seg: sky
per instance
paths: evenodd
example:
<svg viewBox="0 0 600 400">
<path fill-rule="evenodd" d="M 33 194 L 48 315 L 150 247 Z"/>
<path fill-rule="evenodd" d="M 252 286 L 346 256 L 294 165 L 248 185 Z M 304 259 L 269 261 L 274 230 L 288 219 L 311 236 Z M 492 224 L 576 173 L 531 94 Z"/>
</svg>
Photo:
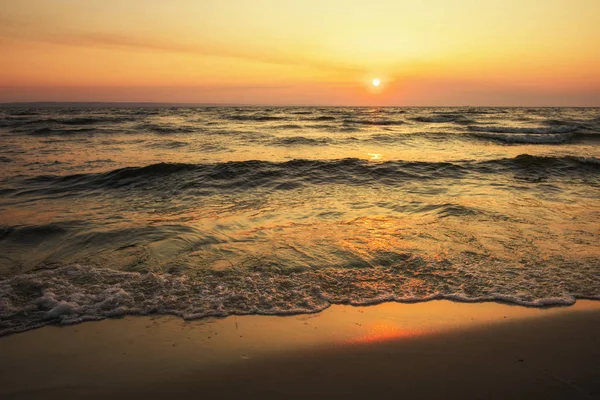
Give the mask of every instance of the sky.
<svg viewBox="0 0 600 400">
<path fill-rule="evenodd" d="M 0 102 L 43 101 L 169 102 L 290 105 L 441 106 L 600 106 L 600 0 L 168 0 L 0 0 Z M 380 86 L 373 86 L 373 79 L 380 79 Z"/>
</svg>

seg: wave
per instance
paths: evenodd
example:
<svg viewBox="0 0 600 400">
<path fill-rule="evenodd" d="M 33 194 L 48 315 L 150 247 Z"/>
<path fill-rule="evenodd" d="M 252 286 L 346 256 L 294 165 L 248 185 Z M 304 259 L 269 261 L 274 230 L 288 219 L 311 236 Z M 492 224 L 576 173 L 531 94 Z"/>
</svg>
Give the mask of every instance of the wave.
<svg viewBox="0 0 600 400">
<path fill-rule="evenodd" d="M 402 143 L 424 139 L 431 142 L 437 142 L 446 143 L 455 140 L 475 137 L 477 135 L 466 135 L 462 133 L 434 132 L 419 132 L 401 133 L 392 132 L 388 133 L 379 133 L 373 134 L 361 140 L 384 143 Z"/>
<path fill-rule="evenodd" d="M 463 173 L 463 167 L 449 163 L 403 162 L 372 163 L 358 159 L 343 159 L 331 161 L 305 160 L 295 160 L 281 163 L 262 161 L 249 161 L 208 164 L 161 163 L 142 167 L 130 167 L 99 174 L 80 174 L 64 176 L 51 176 L 45 175 L 29 178 L 19 186 L 22 190 L 15 192 L 15 196 L 32 195 L 49 195 L 71 193 L 80 193 L 91 190 L 115 188 L 139 188 L 162 190 L 166 188 L 176 188 L 180 190 L 209 188 L 213 189 L 242 190 L 259 187 L 278 188 L 281 184 L 292 182 L 298 186 L 310 184 L 317 185 L 328 184 L 370 185 L 375 183 L 388 184 L 396 184 L 404 180 L 418 179 L 426 180 L 444 177 L 456 178 Z"/>
<path fill-rule="evenodd" d="M 125 122 L 134 120 L 130 117 L 125 117 L 112 116 L 108 117 L 82 117 L 60 118 L 54 118 L 43 122 L 48 122 L 65 125 L 89 125 L 111 123 L 118 123 Z"/>
<path fill-rule="evenodd" d="M 58 117 L 26 118 L 8 118 L 3 120 L 3 126 L 14 127 L 19 127 L 36 125 L 41 128 L 50 127 L 55 127 L 63 125 L 70 126 L 84 126 L 102 124 L 116 124 L 135 120 L 131 117 L 123 116 L 87 116 L 85 117 Z"/>
<path fill-rule="evenodd" d="M 376 126 L 386 126 L 403 125 L 407 122 L 400 120 L 376 119 L 375 119 L 344 119 L 343 122 L 345 124 L 371 125 Z"/>
<path fill-rule="evenodd" d="M 42 128 L 23 130 L 18 131 L 22 132 L 32 136 L 47 136 L 68 135 L 72 135 L 85 134 L 90 133 L 98 131 L 93 128 L 54 128 L 44 127 Z"/>
<path fill-rule="evenodd" d="M 298 115 L 310 115 L 314 113 L 315 112 L 311 111 L 305 110 L 307 111 L 293 111 L 289 112 L 289 114 Z"/>
<path fill-rule="evenodd" d="M 465 116 L 458 114 L 444 113 L 428 116 L 419 116 L 411 118 L 411 120 L 419 122 L 428 123 L 457 123 L 464 124 L 473 123 L 474 121 L 465 117 Z"/>
<path fill-rule="evenodd" d="M 336 118 L 332 116 L 317 116 L 319 117 L 309 118 L 305 118 L 302 120 L 313 121 L 332 121 L 336 120 Z"/>
<path fill-rule="evenodd" d="M 285 120 L 286 118 L 284 117 L 264 115 L 227 115 L 225 118 L 236 121 L 250 121 L 263 122 L 276 121 Z"/>
<path fill-rule="evenodd" d="M 144 108 L 139 108 L 131 111 L 129 112 L 133 115 L 140 116 L 150 116 L 157 115 L 161 114 L 162 109 Z"/>
<path fill-rule="evenodd" d="M 74 223 L 62 223 L 60 224 L 54 223 L 50 224 L 33 226 L 9 227 L 4 227 L 0 226 L 0 241 L 9 239 L 15 242 L 22 243 L 40 242 L 51 237 L 66 234 L 68 230 Z"/>
<path fill-rule="evenodd" d="M 576 124 L 574 125 L 574 121 L 570 120 L 569 120 L 549 119 L 543 122 L 545 123 L 545 124 L 550 126 L 576 126 Z"/>
<path fill-rule="evenodd" d="M 589 157 L 566 156 L 562 157 L 550 157 L 534 156 L 526 154 L 522 154 L 514 158 L 507 158 L 498 160 L 486 161 L 479 163 L 480 170 L 492 167 L 493 171 L 507 172 L 515 174 L 520 177 L 534 181 L 551 177 L 560 177 L 567 178 L 582 177 L 590 180 L 600 174 L 600 159 Z"/>
<path fill-rule="evenodd" d="M 190 133 L 197 131 L 198 129 L 190 126 L 174 125 L 169 125 L 147 124 L 141 124 L 136 127 L 136 130 L 145 131 L 149 131 L 160 134 Z"/>
<path fill-rule="evenodd" d="M 83 117 L 79 118 L 70 118 L 58 120 L 55 120 L 56 123 L 68 125 L 89 125 L 96 124 L 102 122 L 107 122 L 99 118 Z M 115 122 L 114 120 L 110 122 Z"/>
<path fill-rule="evenodd" d="M 577 274 L 559 262 L 548 262 L 537 267 L 482 268 L 481 261 L 468 260 L 458 265 L 447 261 L 427 260 L 411 254 L 391 252 L 383 252 L 375 256 L 369 268 L 327 268 L 293 271 L 287 271 L 276 266 L 266 266 L 254 268 L 236 268 L 220 271 L 202 270 L 191 276 L 177 274 L 128 272 L 77 265 L 41 270 L 0 281 L 0 336 L 23 331 L 49 324 L 70 324 L 126 315 L 170 314 L 192 319 L 219 316 L 252 314 L 283 315 L 320 312 L 332 304 L 366 305 L 392 301 L 399 302 L 417 302 L 441 299 L 466 302 L 501 301 L 524 306 L 539 307 L 554 305 L 572 305 L 578 298 L 600 299 L 600 281 L 594 272 L 599 266 L 595 264 L 582 264 L 577 266 Z M 540 274 L 549 278 L 540 280 Z M 417 276 L 419 285 L 413 283 Z"/>
<path fill-rule="evenodd" d="M 157 141 L 151 142 L 146 144 L 146 147 L 157 149 L 174 149 L 189 146 L 189 143 L 183 141 L 169 140 L 165 140 L 163 141 Z"/>
<path fill-rule="evenodd" d="M 40 112 L 39 111 L 24 109 L 26 110 L 13 110 L 11 113 L 10 111 L 10 115 L 17 116 L 35 116 L 40 114 Z"/>
<path fill-rule="evenodd" d="M 570 141 L 576 136 L 572 133 L 556 134 L 546 134 L 542 135 L 538 134 L 513 134 L 491 133 L 475 133 L 468 136 L 512 144 L 562 144 Z"/>
<path fill-rule="evenodd" d="M 461 109 L 461 113 L 465 114 L 478 115 L 486 115 L 498 113 L 503 113 L 507 112 L 502 110 L 496 109 Z"/>
<path fill-rule="evenodd" d="M 404 204 L 392 204 L 385 202 L 378 203 L 378 206 L 391 209 L 395 212 L 406 214 L 420 214 L 425 215 L 432 214 L 442 218 L 472 216 L 486 214 L 488 213 L 474 207 L 468 207 L 463 205 L 452 203 L 436 204 L 424 203 L 416 201 L 412 201 Z"/>
<path fill-rule="evenodd" d="M 478 210 L 472 207 L 469 207 L 458 204 L 446 203 L 448 204 L 436 205 L 429 205 L 434 211 L 435 209 L 435 214 L 440 216 L 441 218 L 454 217 L 459 217 L 477 215 L 481 213 Z"/>
<path fill-rule="evenodd" d="M 499 126 L 477 126 L 471 125 L 467 127 L 470 131 L 479 132 L 495 133 L 518 134 L 561 134 L 575 132 L 578 128 L 578 126 L 566 125 L 568 126 L 544 127 L 521 127 Z"/>
<path fill-rule="evenodd" d="M 401 161 L 373 162 L 352 158 L 328 161 L 300 159 L 286 162 L 246 161 L 208 164 L 162 163 L 139 167 L 127 167 L 104 173 L 81 174 L 62 176 L 42 175 L 15 182 L 13 196 L 69 194 L 80 194 L 98 189 L 137 188 L 159 192 L 166 190 L 197 190 L 208 189 L 236 191 L 262 187 L 276 190 L 292 183 L 294 187 L 329 184 L 362 185 L 397 185 L 404 182 L 440 179 L 460 179 L 473 175 L 505 174 L 523 176 L 564 178 L 583 177 L 587 180 L 596 179 L 600 173 L 600 162 L 597 158 L 561 157 L 543 157 L 524 154 L 516 157 L 479 162 L 466 161 L 460 162 L 413 162 Z M 288 145 L 306 143 L 307 138 L 289 138 Z"/>
<path fill-rule="evenodd" d="M 303 129 L 304 127 L 304 126 L 296 124 L 284 124 L 282 125 L 274 125 L 269 127 L 269 129 L 275 129 L 273 130 L 282 129 Z"/>
<path fill-rule="evenodd" d="M 304 145 L 302 146 L 311 145 L 313 146 L 318 145 L 326 145 L 332 142 L 330 138 L 310 138 L 299 136 L 295 136 L 291 137 L 281 138 L 277 139 L 272 142 L 275 145 L 289 146 L 290 145 Z"/>
</svg>

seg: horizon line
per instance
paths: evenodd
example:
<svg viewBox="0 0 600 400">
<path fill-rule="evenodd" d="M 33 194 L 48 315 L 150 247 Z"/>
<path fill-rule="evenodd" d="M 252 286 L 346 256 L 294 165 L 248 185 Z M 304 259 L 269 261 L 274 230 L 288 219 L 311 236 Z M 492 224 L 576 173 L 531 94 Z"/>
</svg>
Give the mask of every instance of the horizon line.
<svg viewBox="0 0 600 400">
<path fill-rule="evenodd" d="M 52 106 L 97 106 L 101 105 L 128 106 L 133 107 L 137 106 L 180 107 L 283 107 L 331 107 L 342 108 L 346 107 L 361 108 L 600 108 L 600 105 L 593 105 L 589 106 L 575 105 L 570 106 L 566 105 L 557 106 L 547 105 L 467 105 L 469 104 L 461 105 L 367 105 L 315 104 L 267 104 L 239 103 L 175 102 L 139 102 L 117 101 L 28 101 L 18 102 L 0 102 L 0 107 Z"/>
</svg>

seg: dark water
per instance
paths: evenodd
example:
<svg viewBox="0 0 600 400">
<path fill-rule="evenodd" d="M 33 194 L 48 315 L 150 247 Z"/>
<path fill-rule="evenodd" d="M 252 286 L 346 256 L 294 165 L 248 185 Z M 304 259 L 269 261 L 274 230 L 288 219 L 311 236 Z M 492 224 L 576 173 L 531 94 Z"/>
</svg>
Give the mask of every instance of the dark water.
<svg viewBox="0 0 600 400">
<path fill-rule="evenodd" d="M 600 298 L 600 109 L 400 108 L 101 108 L 46 109 L 0 108 L 0 335 L 52 323 L 67 323 L 127 314 L 170 313 L 190 318 L 245 313 L 280 314 L 318 311 L 333 303 L 369 304 L 384 301 L 419 301 L 442 298 L 464 301 L 504 301 L 531 306 L 573 303 L 578 298 Z"/>
</svg>

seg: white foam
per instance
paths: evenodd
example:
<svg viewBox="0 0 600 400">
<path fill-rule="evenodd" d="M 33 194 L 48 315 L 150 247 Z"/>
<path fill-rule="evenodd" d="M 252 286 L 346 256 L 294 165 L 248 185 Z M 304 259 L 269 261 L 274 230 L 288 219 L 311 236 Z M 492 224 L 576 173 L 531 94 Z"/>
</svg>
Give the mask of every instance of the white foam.
<svg viewBox="0 0 600 400">
<path fill-rule="evenodd" d="M 440 299 L 464 302 L 478 302 L 497 301 L 532 307 L 542 307 L 554 305 L 572 305 L 577 298 L 600 299 L 600 275 L 596 264 L 542 265 L 537 268 L 511 268 L 465 260 L 465 264 L 457 265 L 411 260 L 403 267 L 356 269 L 331 268 L 296 272 L 235 270 L 217 273 L 206 272 L 201 277 L 179 276 L 167 274 L 126 272 L 76 265 L 21 275 L 0 282 L 0 335 L 32 329 L 50 323 L 67 324 L 125 315 L 172 314 L 188 319 L 249 314 L 284 315 L 318 312 L 334 304 L 368 305 L 391 301 L 411 303 Z M 415 273 L 419 275 L 418 284 L 414 284 Z"/>
<path fill-rule="evenodd" d="M 51 310 L 46 313 L 45 318 L 48 319 L 61 319 L 61 320 L 66 318 L 70 315 L 78 314 L 79 309 L 78 305 L 70 302 L 63 301 L 59 301 L 57 305 L 52 308 Z"/>
</svg>

